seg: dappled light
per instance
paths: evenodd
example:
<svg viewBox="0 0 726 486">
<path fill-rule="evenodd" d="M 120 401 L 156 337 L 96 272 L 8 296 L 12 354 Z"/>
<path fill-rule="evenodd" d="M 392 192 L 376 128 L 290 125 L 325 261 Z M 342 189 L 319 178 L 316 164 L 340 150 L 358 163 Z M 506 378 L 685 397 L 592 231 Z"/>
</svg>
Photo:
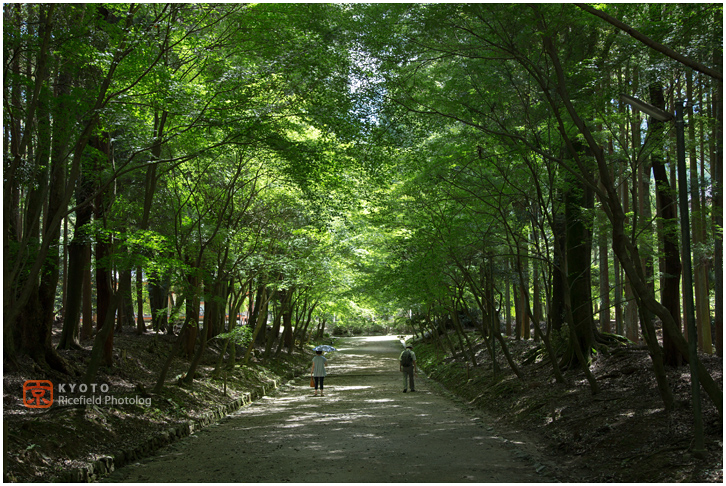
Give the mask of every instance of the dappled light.
<svg viewBox="0 0 726 486">
<path fill-rule="evenodd" d="M 392 2 L 5 2 L 3 6 L 4 237 L 3 248 L 5 482 L 91 482 L 193 434 L 188 443 L 211 441 L 207 450 L 190 448 L 188 463 L 172 463 L 175 452 L 158 456 L 170 476 L 139 474 L 138 481 L 318 482 L 473 482 L 565 480 L 576 482 L 723 482 L 723 4 L 718 2 L 617 3 Z M 500 446 L 496 426 L 522 435 L 504 446 L 529 451 L 512 462 Z"/>
<path fill-rule="evenodd" d="M 287 478 L 300 482 L 316 481 L 343 482 L 450 482 L 452 478 L 466 476 L 477 482 L 506 481 L 527 482 L 549 480 L 537 473 L 532 463 L 511 457 L 511 448 L 494 433 L 483 433 L 482 426 L 451 402 L 435 393 L 423 376 L 418 376 L 417 393 L 402 394 L 399 383 L 401 379 L 396 360 L 401 348 L 400 342 L 390 337 L 346 338 L 331 362 L 325 382 L 325 396 L 314 397 L 304 378 L 288 383 L 278 391 L 231 415 L 218 427 L 201 431 L 185 443 L 174 444 L 154 459 L 137 468 L 127 468 L 112 477 L 131 481 L 143 478 L 169 478 L 168 472 L 179 469 L 187 470 L 184 481 L 204 480 L 218 461 L 213 456 L 218 443 L 227 443 L 233 467 L 246 472 L 245 481 L 283 481 Z M 220 482 L 234 476 L 232 471 L 222 470 L 215 476 Z M 198 462 L 198 471 L 189 470 L 183 465 L 192 458 Z M 279 468 L 269 468 L 269 459 L 279 457 L 282 461 Z M 312 477 L 307 471 L 315 463 L 320 470 Z M 400 460 L 405 457 L 408 465 L 402 473 Z"/>
</svg>

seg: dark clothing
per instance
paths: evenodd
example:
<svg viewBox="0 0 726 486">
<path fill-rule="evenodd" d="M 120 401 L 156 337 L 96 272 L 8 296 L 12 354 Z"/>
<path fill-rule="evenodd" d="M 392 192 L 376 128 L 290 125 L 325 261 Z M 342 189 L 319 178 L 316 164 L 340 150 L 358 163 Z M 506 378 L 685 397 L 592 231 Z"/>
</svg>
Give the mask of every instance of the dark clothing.
<svg viewBox="0 0 726 486">
<path fill-rule="evenodd" d="M 414 378 L 414 365 L 410 366 L 402 366 L 401 368 L 403 373 L 404 391 L 408 389 L 410 384 L 411 391 L 415 391 Z"/>
<path fill-rule="evenodd" d="M 317 391 L 319 385 L 320 390 L 323 391 L 324 381 L 325 377 L 323 376 L 314 376 L 315 386 L 315 390 Z"/>
</svg>

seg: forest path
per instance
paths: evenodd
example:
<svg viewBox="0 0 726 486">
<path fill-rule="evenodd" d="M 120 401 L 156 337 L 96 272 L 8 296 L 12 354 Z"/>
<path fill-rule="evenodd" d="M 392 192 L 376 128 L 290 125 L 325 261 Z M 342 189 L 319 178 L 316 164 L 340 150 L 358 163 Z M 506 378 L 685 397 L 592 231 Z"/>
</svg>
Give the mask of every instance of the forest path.
<svg viewBox="0 0 726 486">
<path fill-rule="evenodd" d="M 155 456 L 120 469 L 105 478 L 104 482 L 546 482 L 552 478 L 536 474 L 537 465 L 513 443 L 499 438 L 484 417 L 435 392 L 436 384 L 418 375 L 416 379 L 416 393 L 402 393 L 402 379 L 397 360 L 402 348 L 396 337 L 342 338 L 336 345 L 338 352 L 329 355 L 324 397 L 314 397 L 307 377 L 302 377 L 225 418 L 220 422 L 159 450 Z"/>
</svg>

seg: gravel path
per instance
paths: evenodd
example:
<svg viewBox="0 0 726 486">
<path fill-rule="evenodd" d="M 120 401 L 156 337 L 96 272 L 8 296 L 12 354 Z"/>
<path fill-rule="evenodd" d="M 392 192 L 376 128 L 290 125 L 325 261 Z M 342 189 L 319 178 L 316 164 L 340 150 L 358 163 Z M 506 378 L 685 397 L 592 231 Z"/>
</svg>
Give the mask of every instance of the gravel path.
<svg viewBox="0 0 726 486">
<path fill-rule="evenodd" d="M 220 422 L 159 450 L 156 455 L 142 462 L 123 467 L 105 478 L 104 482 L 466 482 L 547 482 L 553 480 L 536 472 L 545 470 L 514 442 L 501 439 L 481 414 L 476 414 L 439 393 L 435 384 L 417 375 L 416 393 L 402 393 L 402 378 L 398 370 L 397 358 L 402 348 L 396 337 L 345 338 L 337 343 L 338 352 L 329 355 L 325 397 L 313 397 L 308 378 L 300 378 L 224 419 Z"/>
</svg>

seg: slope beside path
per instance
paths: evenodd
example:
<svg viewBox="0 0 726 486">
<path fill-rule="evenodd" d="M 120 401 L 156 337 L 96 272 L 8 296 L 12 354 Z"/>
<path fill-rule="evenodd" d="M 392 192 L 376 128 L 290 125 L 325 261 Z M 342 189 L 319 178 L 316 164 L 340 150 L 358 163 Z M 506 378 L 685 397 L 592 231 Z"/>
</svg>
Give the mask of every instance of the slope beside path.
<svg viewBox="0 0 726 486">
<path fill-rule="evenodd" d="M 436 391 L 437 385 L 417 375 L 416 393 L 402 393 L 402 380 L 397 361 L 402 346 L 394 336 L 343 339 L 337 344 L 338 352 L 326 354 L 329 359 L 324 397 L 313 397 L 307 376 L 298 379 L 212 426 L 159 450 L 155 456 L 119 469 L 105 478 L 105 482 L 542 482 L 554 481 L 546 473 L 547 469 L 535 462 L 514 443 L 501 438 L 480 414 L 475 414 Z"/>
</svg>

